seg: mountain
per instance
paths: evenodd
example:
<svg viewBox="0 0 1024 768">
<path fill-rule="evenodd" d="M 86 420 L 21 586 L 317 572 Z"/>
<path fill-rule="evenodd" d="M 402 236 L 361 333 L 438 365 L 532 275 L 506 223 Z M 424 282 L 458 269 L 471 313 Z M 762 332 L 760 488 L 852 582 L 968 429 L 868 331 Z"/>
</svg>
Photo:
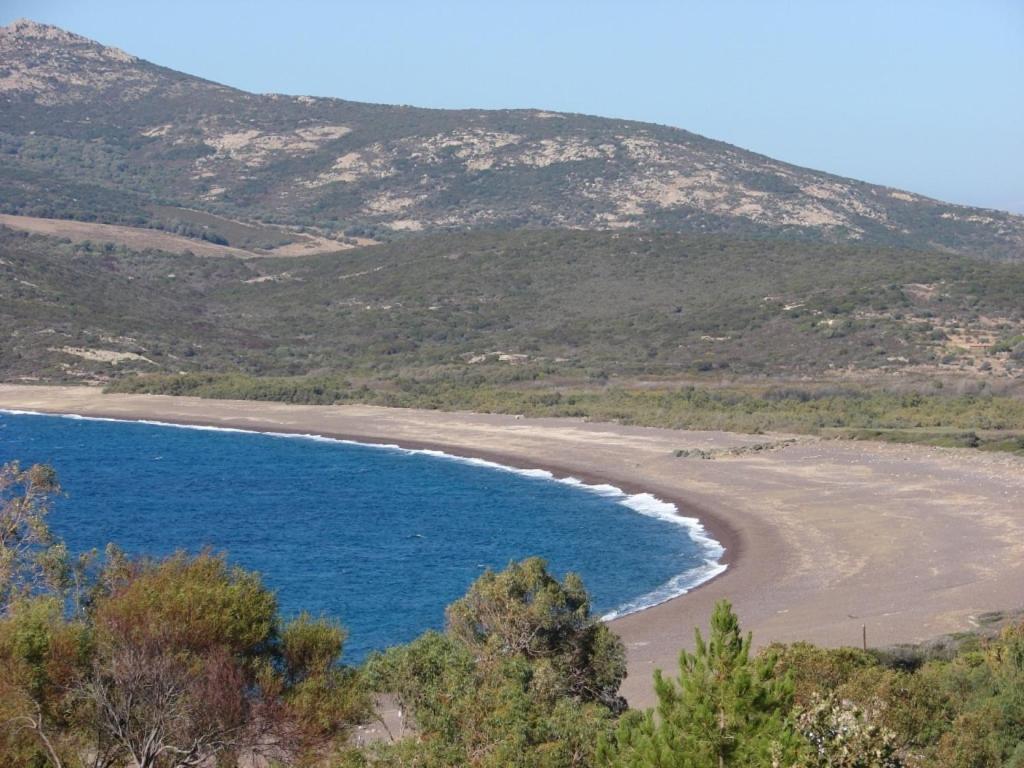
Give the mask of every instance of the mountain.
<svg viewBox="0 0 1024 768">
<path fill-rule="evenodd" d="M 630 121 L 534 110 L 436 110 L 358 103 L 338 99 L 251 94 L 156 65 L 58 28 L 23 20 L 0 29 L 0 213 L 91 220 L 136 226 L 179 227 L 198 211 L 239 221 L 297 228 L 334 237 L 353 236 L 387 240 L 417 232 L 514 228 L 654 229 L 895 246 L 1009 260 L 1024 260 L 1024 216 L 943 203 L 923 196 L 801 168 L 675 128 Z"/>
</svg>

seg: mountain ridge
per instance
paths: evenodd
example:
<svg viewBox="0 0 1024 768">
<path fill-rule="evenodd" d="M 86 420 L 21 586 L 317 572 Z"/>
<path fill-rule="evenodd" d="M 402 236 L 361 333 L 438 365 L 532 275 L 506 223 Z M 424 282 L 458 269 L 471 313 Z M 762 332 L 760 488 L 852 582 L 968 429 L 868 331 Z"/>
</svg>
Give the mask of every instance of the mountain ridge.
<svg viewBox="0 0 1024 768">
<path fill-rule="evenodd" d="M 0 212 L 153 226 L 152 204 L 175 205 L 239 219 L 385 239 L 432 231 L 517 228 L 656 229 L 889 245 L 1014 260 L 1024 259 L 1024 218 L 1006 212 L 955 205 L 905 191 L 803 168 L 670 126 L 541 110 L 442 110 L 362 103 L 330 98 L 251 93 L 171 70 L 51 25 L 22 20 L 0 29 L 0 172 Z M 53 179 L 79 188 L 74 201 L 54 190 Z"/>
</svg>

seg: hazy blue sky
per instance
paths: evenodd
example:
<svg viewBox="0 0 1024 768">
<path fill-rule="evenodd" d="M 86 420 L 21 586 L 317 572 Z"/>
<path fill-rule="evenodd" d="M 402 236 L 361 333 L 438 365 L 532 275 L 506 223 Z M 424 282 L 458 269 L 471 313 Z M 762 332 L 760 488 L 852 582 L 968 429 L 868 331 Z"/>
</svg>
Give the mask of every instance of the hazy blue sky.
<svg viewBox="0 0 1024 768">
<path fill-rule="evenodd" d="M 533 107 L 624 117 L 675 125 L 794 163 L 924 193 L 946 200 L 1024 212 L 1024 0 L 874 0 L 650 2 L 564 1 L 467 2 L 192 0 L 0 0 L 0 22 L 24 16 L 65 27 L 164 65 L 252 91 L 333 96 L 356 100 L 438 107 Z"/>
</svg>

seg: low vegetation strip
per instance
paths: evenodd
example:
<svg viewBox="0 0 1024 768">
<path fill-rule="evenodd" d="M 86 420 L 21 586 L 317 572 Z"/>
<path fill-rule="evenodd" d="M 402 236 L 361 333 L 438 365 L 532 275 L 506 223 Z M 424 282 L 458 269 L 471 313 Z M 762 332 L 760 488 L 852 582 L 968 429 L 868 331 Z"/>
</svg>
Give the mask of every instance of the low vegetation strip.
<svg viewBox="0 0 1024 768">
<path fill-rule="evenodd" d="M 222 399 L 247 399 L 309 404 L 359 403 L 386 406 L 545 416 L 565 416 L 643 426 L 745 432 L 789 432 L 856 439 L 870 439 L 1011 451 L 1024 454 L 1024 400 L 1005 395 L 900 393 L 848 387 L 778 386 L 718 388 L 691 386 L 656 388 L 595 387 L 534 389 L 489 383 L 481 379 L 395 379 L 359 386 L 342 377 L 249 377 L 241 375 L 186 374 L 141 376 L 122 379 L 110 385 L 106 391 L 124 393 L 186 395 Z"/>
</svg>

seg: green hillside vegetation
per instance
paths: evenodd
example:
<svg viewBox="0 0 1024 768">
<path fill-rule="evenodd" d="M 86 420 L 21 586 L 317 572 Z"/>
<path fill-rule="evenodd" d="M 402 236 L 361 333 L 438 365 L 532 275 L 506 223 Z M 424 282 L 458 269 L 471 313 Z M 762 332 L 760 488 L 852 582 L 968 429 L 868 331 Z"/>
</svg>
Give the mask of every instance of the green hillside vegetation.
<svg viewBox="0 0 1024 768">
<path fill-rule="evenodd" d="M 129 251 L 114 245 L 69 243 L 0 229 L 2 321 L 15 340 L 0 363 L 0 374 L 68 377 L 126 372 L 241 372 L 254 375 L 346 374 L 355 376 L 524 367 L 577 376 L 720 374 L 755 376 L 852 370 L 882 372 L 925 367 L 935 372 L 1011 373 L 1024 367 L 1024 350 L 1012 341 L 1024 332 L 1024 267 L 977 262 L 954 256 L 872 248 L 666 234 L 536 231 L 443 235 L 313 257 L 248 261 Z M 150 361 L 128 360 L 116 367 L 53 353 L 65 345 L 144 355 Z"/>
<path fill-rule="evenodd" d="M 117 550 L 75 559 L 47 533 L 46 520 L 59 487 L 52 469 L 0 467 L 0 619 L 0 764 L 45 768 L 180 768 L 197 765 L 269 764 L 283 766 L 473 768 L 723 768 L 903 768 L 1014 768 L 1024 761 L 1024 623 L 894 652 L 774 645 L 756 653 L 727 601 L 716 606 L 707 635 L 697 632 L 694 652 L 682 652 L 678 669 L 656 673 L 657 712 L 631 710 L 616 692 L 625 673 L 624 648 L 612 631 L 591 616 L 585 586 L 573 575 L 558 581 L 536 557 L 484 575 L 447 612 L 447 628 L 373 656 L 358 670 L 339 663 L 345 633 L 336 623 L 303 615 L 285 622 L 260 578 L 208 553 L 173 556 L 163 561 L 133 560 Z M 374 725 L 376 706 L 400 705 L 407 721 L 399 734 Z M 359 726 L 370 726 L 377 737 L 354 739 Z"/>
</svg>

